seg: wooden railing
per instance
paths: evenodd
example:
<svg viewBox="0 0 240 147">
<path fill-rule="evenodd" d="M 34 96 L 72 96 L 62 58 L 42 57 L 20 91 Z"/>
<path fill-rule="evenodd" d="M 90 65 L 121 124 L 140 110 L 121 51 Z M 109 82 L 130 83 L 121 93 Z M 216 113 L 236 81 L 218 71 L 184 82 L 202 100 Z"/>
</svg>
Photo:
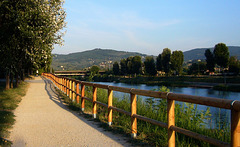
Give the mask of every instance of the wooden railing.
<svg viewBox="0 0 240 147">
<path fill-rule="evenodd" d="M 96 118 L 97 110 L 97 105 L 100 105 L 108 109 L 108 124 L 111 125 L 112 123 L 112 110 L 131 116 L 131 132 L 132 137 L 136 137 L 137 133 L 137 119 L 145 121 L 168 129 L 168 146 L 175 146 L 175 132 L 183 134 L 196 139 L 204 141 L 217 146 L 225 146 L 240 147 L 240 101 L 234 100 L 235 101 L 230 100 L 207 97 L 194 96 L 190 95 L 161 92 L 145 90 L 141 90 L 132 88 L 127 88 L 121 87 L 111 86 L 80 81 L 64 77 L 56 76 L 53 74 L 47 73 L 43 73 L 43 77 L 44 76 L 52 81 L 55 85 L 58 88 L 68 96 L 69 98 L 79 104 L 81 98 L 81 105 L 82 111 L 84 111 L 85 105 L 85 99 L 93 103 L 92 112 L 94 118 Z M 220 108 L 229 109 L 231 110 L 231 144 L 214 139 L 182 128 L 175 126 L 175 101 L 186 102 Z M 137 114 L 137 108 L 136 95 L 147 96 L 157 98 L 167 99 L 167 117 L 168 115 L 167 123 L 165 123 L 142 116 Z M 117 91 L 131 94 L 131 112 L 126 111 L 113 106 L 112 104 L 113 96 L 113 91 Z M 97 101 L 97 88 L 106 89 L 108 90 L 108 104 Z M 93 95 L 92 99 L 85 97 L 85 86 L 89 86 L 93 87 Z M 81 84 L 81 94 L 79 91 L 79 87 Z"/>
</svg>

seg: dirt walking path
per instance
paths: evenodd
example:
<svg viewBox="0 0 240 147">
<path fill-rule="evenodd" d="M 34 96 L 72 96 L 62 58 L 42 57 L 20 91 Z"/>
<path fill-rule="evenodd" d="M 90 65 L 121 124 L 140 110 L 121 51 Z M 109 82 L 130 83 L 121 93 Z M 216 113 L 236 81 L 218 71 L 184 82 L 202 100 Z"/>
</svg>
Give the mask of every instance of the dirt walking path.
<svg viewBox="0 0 240 147">
<path fill-rule="evenodd" d="M 66 106 L 62 104 L 54 90 L 54 88 L 50 81 L 38 77 L 33 80 L 29 80 L 30 86 L 25 97 L 23 97 L 21 102 L 18 107 L 15 111 L 16 119 L 16 123 L 11 131 L 10 140 L 13 141 L 13 146 L 21 147 L 22 146 L 36 147 L 43 146 L 77 146 L 75 147 L 82 146 L 130 146 L 126 139 L 121 136 L 114 135 L 110 132 L 103 131 L 103 128 L 98 128 L 95 122 L 87 120 L 81 117 L 75 112 L 68 110 Z"/>
</svg>

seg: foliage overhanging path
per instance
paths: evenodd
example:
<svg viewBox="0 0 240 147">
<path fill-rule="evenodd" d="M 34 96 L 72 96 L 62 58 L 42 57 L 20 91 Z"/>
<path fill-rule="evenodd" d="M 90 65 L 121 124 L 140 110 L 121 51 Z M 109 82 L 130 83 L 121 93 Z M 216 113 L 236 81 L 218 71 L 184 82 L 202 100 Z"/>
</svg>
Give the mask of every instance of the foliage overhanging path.
<svg viewBox="0 0 240 147">
<path fill-rule="evenodd" d="M 119 136 L 103 130 L 103 129 L 96 126 L 95 122 L 86 120 L 78 115 L 78 113 L 68 110 L 66 106 L 60 101 L 56 93 L 55 93 L 53 84 L 49 81 L 45 79 L 41 79 L 41 77 L 38 77 L 33 80 L 28 81 L 30 85 L 26 95 L 22 100 L 15 112 L 16 118 L 16 122 L 11 132 L 10 140 L 14 141 L 13 142 L 13 146 L 130 146 L 125 139 Z"/>
</svg>

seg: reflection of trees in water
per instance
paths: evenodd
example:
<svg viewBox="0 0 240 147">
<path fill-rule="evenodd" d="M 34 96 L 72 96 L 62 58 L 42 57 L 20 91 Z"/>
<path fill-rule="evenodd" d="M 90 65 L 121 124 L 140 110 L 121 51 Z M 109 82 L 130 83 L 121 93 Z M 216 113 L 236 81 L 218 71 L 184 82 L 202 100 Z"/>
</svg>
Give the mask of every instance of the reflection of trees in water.
<svg viewBox="0 0 240 147">
<path fill-rule="evenodd" d="M 214 90 L 211 89 L 207 89 L 207 94 L 210 95 L 216 95 Z"/>
<path fill-rule="evenodd" d="M 218 91 L 218 96 L 222 96 L 220 97 L 224 99 L 230 99 L 228 97 L 230 96 L 230 92 L 224 91 Z"/>
</svg>

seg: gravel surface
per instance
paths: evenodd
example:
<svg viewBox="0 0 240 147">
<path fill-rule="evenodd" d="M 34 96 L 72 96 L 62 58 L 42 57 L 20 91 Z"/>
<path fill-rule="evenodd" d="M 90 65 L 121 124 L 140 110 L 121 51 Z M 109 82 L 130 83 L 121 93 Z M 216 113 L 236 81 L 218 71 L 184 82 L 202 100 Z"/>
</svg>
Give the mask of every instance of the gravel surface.
<svg viewBox="0 0 240 147">
<path fill-rule="evenodd" d="M 127 142 L 127 138 L 103 130 L 103 128 L 97 128 L 96 122 L 88 120 L 82 117 L 76 112 L 71 111 L 59 100 L 57 95 L 54 90 L 54 88 L 50 81 L 42 79 L 41 77 L 37 77 L 33 80 L 29 80 L 30 85 L 26 95 L 22 100 L 18 107 L 14 113 L 16 116 L 16 123 L 11 131 L 10 140 L 13 141 L 13 146 L 21 147 L 22 146 L 36 147 L 43 146 L 85 146 L 132 146 Z"/>
</svg>

